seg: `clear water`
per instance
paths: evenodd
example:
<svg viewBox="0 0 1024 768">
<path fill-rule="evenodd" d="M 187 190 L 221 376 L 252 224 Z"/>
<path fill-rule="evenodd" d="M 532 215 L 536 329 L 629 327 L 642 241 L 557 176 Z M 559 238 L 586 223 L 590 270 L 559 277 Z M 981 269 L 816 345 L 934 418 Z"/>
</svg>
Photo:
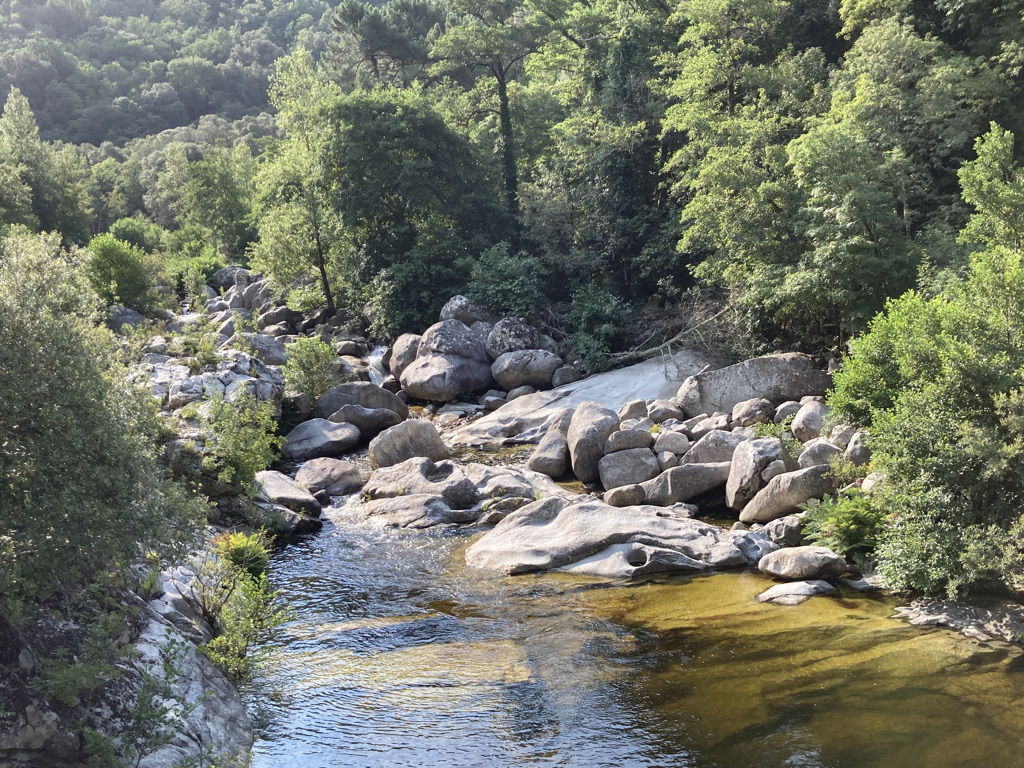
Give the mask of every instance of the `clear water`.
<svg viewBox="0 0 1024 768">
<path fill-rule="evenodd" d="M 472 538 L 466 533 L 386 531 L 344 509 L 330 511 L 322 534 L 276 554 L 271 574 L 296 614 L 269 652 L 266 667 L 246 692 L 258 734 L 253 765 L 257 768 L 348 766 L 706 766 L 746 768 L 1024 766 L 1024 662 L 1019 651 L 1001 644 L 982 645 L 947 631 L 914 629 L 890 618 L 893 602 L 849 593 L 838 599 L 817 598 L 793 608 L 757 604 L 753 597 L 771 583 L 757 574 L 726 574 L 619 585 L 557 575 L 507 577 L 467 568 L 460 552 Z"/>
</svg>

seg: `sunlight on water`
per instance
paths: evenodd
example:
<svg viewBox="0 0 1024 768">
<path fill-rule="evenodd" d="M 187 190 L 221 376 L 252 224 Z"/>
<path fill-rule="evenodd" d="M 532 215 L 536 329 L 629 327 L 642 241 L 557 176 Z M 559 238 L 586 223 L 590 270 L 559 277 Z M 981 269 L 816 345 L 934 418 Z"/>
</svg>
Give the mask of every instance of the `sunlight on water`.
<svg viewBox="0 0 1024 768">
<path fill-rule="evenodd" d="M 382 529 L 343 509 L 330 510 L 323 534 L 277 554 L 272 567 L 274 585 L 284 591 L 297 616 L 269 651 L 267 666 L 246 692 L 258 731 L 255 768 L 331 766 L 823 766 L 851 768 L 967 765 L 1024 766 L 1024 663 L 1019 652 L 1002 644 L 982 645 L 946 631 L 914 629 L 890 618 L 894 601 L 845 594 L 841 599 L 817 598 L 794 608 L 757 604 L 753 597 L 772 582 L 757 574 L 731 574 L 620 585 L 562 575 L 506 577 L 466 568 L 461 555 L 469 537 L 451 532 L 407 532 Z"/>
</svg>

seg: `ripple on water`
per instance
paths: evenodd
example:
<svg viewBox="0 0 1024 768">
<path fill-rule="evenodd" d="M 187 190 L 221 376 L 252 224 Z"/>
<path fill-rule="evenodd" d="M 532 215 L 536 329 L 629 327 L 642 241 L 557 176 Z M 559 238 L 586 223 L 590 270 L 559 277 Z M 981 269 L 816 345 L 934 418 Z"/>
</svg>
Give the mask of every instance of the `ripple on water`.
<svg viewBox="0 0 1024 768">
<path fill-rule="evenodd" d="M 407 532 L 381 528 L 345 507 L 328 510 L 322 534 L 274 555 L 271 580 L 286 594 L 296 616 L 269 650 L 267 666 L 246 692 L 259 733 L 253 766 L 618 766 L 826 766 L 830 768 L 949 767 L 978 762 L 998 766 L 1024 766 L 1021 655 L 999 643 L 986 647 L 944 631 L 914 629 L 890 619 L 891 601 L 846 594 L 841 600 L 817 598 L 795 608 L 757 604 L 753 597 L 771 582 L 756 574 L 726 574 L 700 578 L 665 578 L 629 586 L 559 575 L 506 578 L 466 567 L 460 555 L 470 535 L 448 531 Z"/>
</svg>

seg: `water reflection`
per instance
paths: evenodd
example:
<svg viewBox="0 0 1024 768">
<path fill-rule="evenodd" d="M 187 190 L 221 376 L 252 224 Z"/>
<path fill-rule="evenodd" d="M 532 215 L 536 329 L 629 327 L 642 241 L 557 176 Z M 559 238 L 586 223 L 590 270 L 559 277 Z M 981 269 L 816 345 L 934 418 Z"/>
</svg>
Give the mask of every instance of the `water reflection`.
<svg viewBox="0 0 1024 768">
<path fill-rule="evenodd" d="M 275 586 L 284 590 L 297 615 L 271 652 L 268 667 L 247 693 L 259 734 L 253 765 L 259 768 L 331 766 L 827 766 L 831 767 L 958 766 L 982 760 L 996 766 L 1024 766 L 1024 715 L 1019 704 L 1024 688 L 1019 652 L 996 644 L 986 647 L 943 631 L 921 631 L 889 619 L 891 604 L 854 595 L 811 601 L 795 608 L 759 605 L 752 598 L 770 583 L 756 574 L 728 574 L 696 579 L 667 579 L 626 587 L 561 575 L 507 578 L 466 568 L 460 556 L 467 537 L 451 532 L 403 532 L 380 529 L 344 509 L 331 511 L 322 535 L 277 554 L 272 567 Z"/>
</svg>

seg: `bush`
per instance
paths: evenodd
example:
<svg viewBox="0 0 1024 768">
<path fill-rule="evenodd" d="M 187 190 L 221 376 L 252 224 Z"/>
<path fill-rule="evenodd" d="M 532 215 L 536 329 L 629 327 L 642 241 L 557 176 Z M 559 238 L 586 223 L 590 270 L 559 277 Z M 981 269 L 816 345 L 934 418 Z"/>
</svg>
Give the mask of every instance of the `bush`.
<svg viewBox="0 0 1024 768">
<path fill-rule="evenodd" d="M 270 542 L 262 531 L 250 534 L 239 532 L 226 533 L 214 539 L 215 550 L 219 556 L 235 567 L 240 569 L 253 578 L 258 578 L 265 574 L 269 561 L 269 552 Z"/>
<path fill-rule="evenodd" d="M 541 259 L 523 252 L 511 255 L 509 243 L 501 243 L 484 252 L 473 266 L 468 291 L 469 298 L 481 302 L 500 316 L 531 316 L 545 299 L 543 289 L 547 276 Z"/>
<path fill-rule="evenodd" d="M 141 249 L 119 240 L 109 234 L 95 236 L 89 243 L 87 249 L 89 255 L 86 264 L 86 275 L 95 292 L 108 304 L 120 304 L 141 312 L 149 311 L 154 301 L 151 292 L 153 285 L 146 264 L 146 255 Z"/>
<path fill-rule="evenodd" d="M 206 509 L 167 478 L 156 460 L 155 447 L 160 422 L 148 395 L 128 383 L 126 373 L 118 364 L 114 337 L 96 325 L 98 307 L 76 255 L 61 252 L 54 237 L 17 234 L 0 242 L 0 460 L 0 611 L 12 611 L 19 601 L 43 598 L 55 592 L 77 589 L 103 572 L 128 566 L 144 550 L 171 557 L 193 544 Z"/>
<path fill-rule="evenodd" d="M 304 337 L 296 340 L 289 348 L 288 360 L 282 370 L 288 390 L 293 393 L 307 393 L 314 403 L 331 387 L 341 382 L 338 357 L 330 346 L 319 338 Z"/>
<path fill-rule="evenodd" d="M 109 226 L 108 233 L 118 240 L 129 244 L 146 253 L 153 253 L 161 248 L 165 233 L 162 227 L 141 217 L 141 216 L 119 219 Z"/>
<path fill-rule="evenodd" d="M 884 511 L 869 498 L 858 491 L 851 491 L 848 496 L 826 496 L 820 503 L 800 505 L 808 512 L 804 521 L 803 534 L 815 544 L 827 547 L 857 564 L 863 564 L 875 549 L 885 516 Z"/>
<path fill-rule="evenodd" d="M 582 359 L 584 368 L 590 373 L 606 370 L 612 366 L 608 353 L 619 347 L 627 337 L 627 330 L 631 323 L 632 311 L 620 298 L 593 284 L 589 284 L 573 293 L 570 310 L 564 317 L 571 332 L 568 338 L 569 345 Z"/>
<path fill-rule="evenodd" d="M 222 399 L 210 401 L 207 410 L 206 424 L 208 435 L 203 462 L 204 470 L 216 476 L 220 482 L 249 488 L 253 486 L 255 473 L 263 470 L 275 459 L 283 438 L 277 435 L 273 404 L 265 401 L 259 401 L 249 394 L 244 394 L 231 401 Z"/>
</svg>

